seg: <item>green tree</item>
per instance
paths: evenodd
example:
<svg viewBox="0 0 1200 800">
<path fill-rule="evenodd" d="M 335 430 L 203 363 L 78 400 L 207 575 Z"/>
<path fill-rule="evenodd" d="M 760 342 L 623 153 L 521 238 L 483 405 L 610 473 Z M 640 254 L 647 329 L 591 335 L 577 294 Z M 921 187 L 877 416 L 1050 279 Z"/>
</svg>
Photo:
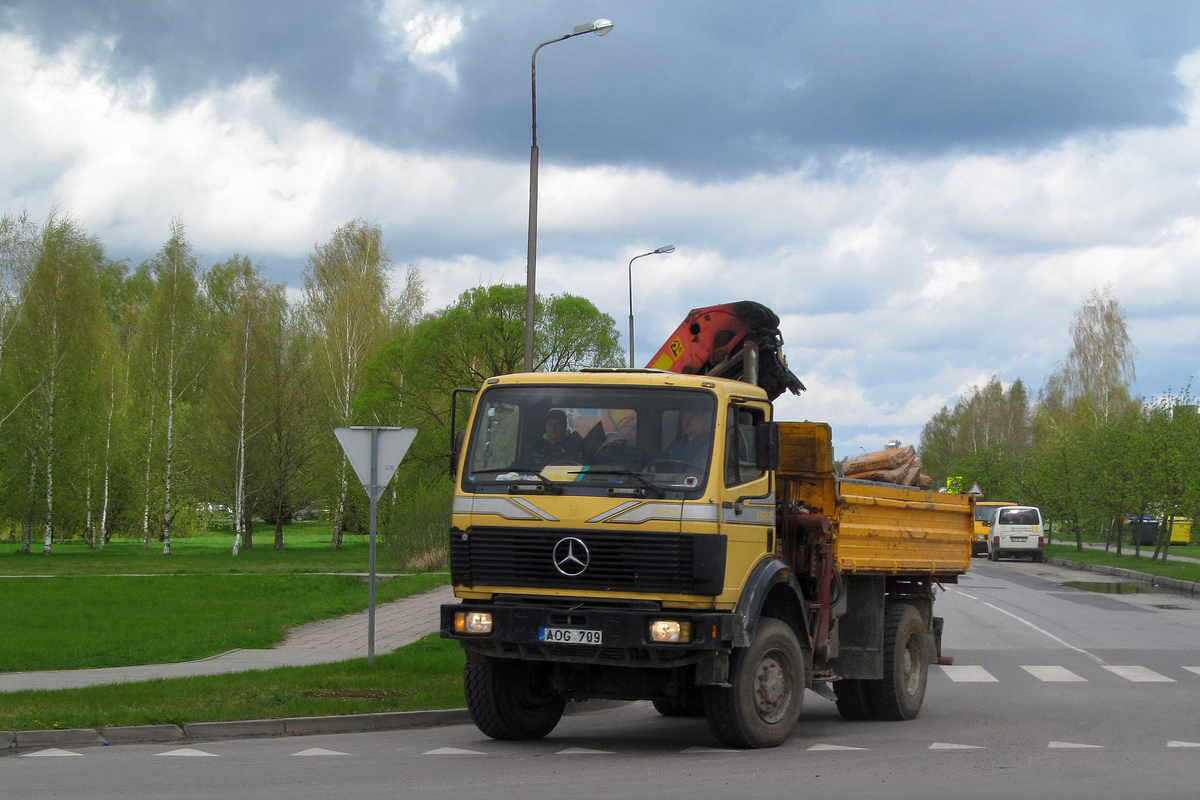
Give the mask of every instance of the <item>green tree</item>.
<svg viewBox="0 0 1200 800">
<path fill-rule="evenodd" d="M 351 424 L 353 404 L 361 388 L 362 368 L 376 354 L 390 330 L 387 272 L 391 265 L 390 257 L 382 243 L 382 229 L 377 225 L 357 219 L 337 229 L 327 243 L 316 245 L 304 276 L 305 308 L 312 331 L 319 383 L 325 402 L 326 418 L 330 428 Z M 332 548 L 341 550 L 345 520 L 348 484 L 348 466 L 330 431 L 325 451 L 327 459 L 336 463 L 337 495 L 333 525 Z"/>
<path fill-rule="evenodd" d="M 56 497 L 73 494 L 77 508 L 82 494 L 90 514 L 89 434 L 98 411 L 96 361 L 92 355 L 101 349 L 105 328 L 95 268 L 102 255 L 99 243 L 85 234 L 71 218 L 53 216 L 42 229 L 37 258 L 12 336 L 12 355 L 20 394 L 31 397 L 26 416 L 26 430 L 34 431 L 40 441 L 27 449 L 39 455 L 42 462 L 41 481 L 44 494 L 43 553 L 50 554 L 56 524 L 63 522 L 61 513 L 56 520 Z"/>
<path fill-rule="evenodd" d="M 171 553 L 171 525 L 178 510 L 173 504 L 172 489 L 176 475 L 175 448 L 181 405 L 197 396 L 208 359 L 206 327 L 198 289 L 198 262 L 187 239 L 182 220 L 177 218 L 172 221 L 170 238 L 151 262 L 154 283 L 138 333 L 138 362 L 142 368 L 142 377 L 150 397 L 149 440 L 152 449 L 156 407 L 163 413 L 163 451 L 161 536 L 164 556 Z"/>
</svg>

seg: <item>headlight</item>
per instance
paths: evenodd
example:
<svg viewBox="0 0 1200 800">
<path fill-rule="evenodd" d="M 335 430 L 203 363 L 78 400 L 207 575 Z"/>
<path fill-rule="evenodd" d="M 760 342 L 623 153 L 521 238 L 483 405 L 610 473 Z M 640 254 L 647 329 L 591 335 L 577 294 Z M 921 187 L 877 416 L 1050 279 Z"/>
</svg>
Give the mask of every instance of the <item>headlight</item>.
<svg viewBox="0 0 1200 800">
<path fill-rule="evenodd" d="M 654 642 L 675 643 L 686 643 L 691 641 L 691 623 L 674 620 L 656 620 L 649 625 L 649 639 Z"/>
<path fill-rule="evenodd" d="M 454 614 L 454 629 L 456 633 L 477 634 L 491 634 L 493 627 L 492 613 L 488 612 L 467 612 L 461 611 Z"/>
</svg>

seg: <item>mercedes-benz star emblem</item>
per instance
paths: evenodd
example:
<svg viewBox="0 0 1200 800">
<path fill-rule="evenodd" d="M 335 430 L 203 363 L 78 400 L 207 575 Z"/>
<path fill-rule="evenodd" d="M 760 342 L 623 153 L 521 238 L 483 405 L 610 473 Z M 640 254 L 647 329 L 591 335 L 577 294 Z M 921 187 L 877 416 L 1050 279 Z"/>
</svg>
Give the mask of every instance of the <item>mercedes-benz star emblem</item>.
<svg viewBox="0 0 1200 800">
<path fill-rule="evenodd" d="M 590 559 L 590 554 L 586 545 L 582 540 L 572 537 L 566 537 L 556 543 L 553 550 L 553 563 L 559 572 L 569 577 L 575 577 L 581 574 L 587 569 Z"/>
</svg>

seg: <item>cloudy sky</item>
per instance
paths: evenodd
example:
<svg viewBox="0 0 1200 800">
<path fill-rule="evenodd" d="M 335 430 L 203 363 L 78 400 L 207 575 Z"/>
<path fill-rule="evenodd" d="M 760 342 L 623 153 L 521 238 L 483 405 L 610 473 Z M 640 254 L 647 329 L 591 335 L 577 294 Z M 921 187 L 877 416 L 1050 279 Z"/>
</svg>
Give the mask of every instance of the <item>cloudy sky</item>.
<svg viewBox="0 0 1200 800">
<path fill-rule="evenodd" d="M 358 216 L 382 224 L 396 264 L 420 266 L 436 309 L 480 282 L 524 282 L 530 127 L 529 59 L 535 45 L 602 16 L 616 23 L 608 37 L 585 35 L 544 48 L 538 56 L 538 139 L 541 152 L 538 290 L 583 294 L 626 329 L 628 259 L 670 242 L 678 251 L 634 263 L 638 361 L 647 358 L 690 308 L 743 299 L 761 300 L 781 314 L 790 364 L 810 390 L 782 403 L 782 417 L 831 421 L 840 456 L 877 448 L 893 436 L 912 443 L 934 411 L 992 375 L 1038 387 L 1068 350 L 1070 317 L 1093 289 L 1109 284 L 1125 309 L 1139 357 L 1137 390 L 1149 397 L 1187 385 L 1200 366 L 1200 5 L 1193 1 L 859 0 L 731 2 L 323 0 L 289 1 L 0 0 L 0 211 L 44 217 L 56 204 L 105 242 L 110 256 L 138 262 L 156 251 L 179 214 L 205 265 L 236 252 L 252 256 L 274 280 L 299 288 L 307 252 L 339 225 Z"/>
</svg>

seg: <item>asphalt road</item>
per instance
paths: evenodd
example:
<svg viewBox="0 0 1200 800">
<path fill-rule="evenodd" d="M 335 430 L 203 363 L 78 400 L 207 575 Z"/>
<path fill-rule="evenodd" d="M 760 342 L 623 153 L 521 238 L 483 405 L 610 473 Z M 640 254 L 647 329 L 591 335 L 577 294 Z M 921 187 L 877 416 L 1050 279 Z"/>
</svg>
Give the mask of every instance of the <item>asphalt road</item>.
<svg viewBox="0 0 1200 800">
<path fill-rule="evenodd" d="M 644 703 L 566 718 L 549 738 L 535 743 L 505 743 L 488 740 L 471 727 L 212 742 L 183 747 L 160 745 L 78 748 L 69 753 L 42 751 L 0 758 L 0 798 L 129 798 L 198 797 L 297 800 L 304 798 L 689 798 L 1089 798 L 1194 798 L 1200 795 L 1200 601 L 1165 594 L 1107 595 L 1063 587 L 1082 575 L 1043 564 L 976 562 L 970 575 L 938 598 L 937 612 L 946 618 L 945 653 L 956 657 L 953 668 L 933 667 L 921 717 L 903 723 L 846 723 L 828 701 L 809 693 L 798 730 L 782 748 L 762 751 L 720 750 L 702 720 L 662 718 Z"/>
</svg>

